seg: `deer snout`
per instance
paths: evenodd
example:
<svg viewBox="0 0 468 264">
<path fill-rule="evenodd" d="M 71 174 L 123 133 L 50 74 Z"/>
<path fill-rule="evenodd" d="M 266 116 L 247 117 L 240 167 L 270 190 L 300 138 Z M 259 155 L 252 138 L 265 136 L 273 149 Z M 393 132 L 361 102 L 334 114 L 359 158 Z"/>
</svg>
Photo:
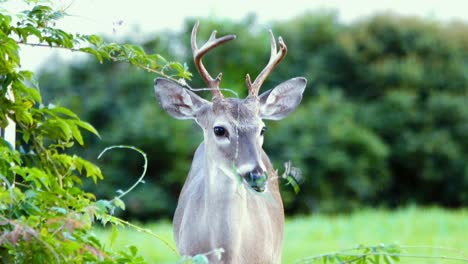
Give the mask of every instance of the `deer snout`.
<svg viewBox="0 0 468 264">
<path fill-rule="evenodd" d="M 266 187 L 267 179 L 266 173 L 262 170 L 256 170 L 248 172 L 245 176 L 244 174 L 244 178 L 251 188 L 257 192 L 261 192 L 265 191 Z"/>
</svg>

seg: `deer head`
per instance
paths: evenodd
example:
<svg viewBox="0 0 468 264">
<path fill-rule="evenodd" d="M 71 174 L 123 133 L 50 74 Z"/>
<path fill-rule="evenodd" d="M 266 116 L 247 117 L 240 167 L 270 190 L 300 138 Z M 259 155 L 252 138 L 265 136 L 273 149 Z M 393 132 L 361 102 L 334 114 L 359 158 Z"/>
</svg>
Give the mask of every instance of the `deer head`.
<svg viewBox="0 0 468 264">
<path fill-rule="evenodd" d="M 249 94 L 245 99 L 231 98 L 224 98 L 219 86 L 221 81 L 221 72 L 216 78 L 212 78 L 202 63 L 202 57 L 209 51 L 223 43 L 235 39 L 235 35 L 229 35 L 216 39 L 216 30 L 212 33 L 209 39 L 202 47 L 198 48 L 196 38 L 199 23 L 197 22 L 192 30 L 191 45 L 196 68 L 212 93 L 213 97 L 212 102 L 206 100 L 174 81 L 159 77 L 155 81 L 155 93 L 162 107 L 172 116 L 178 119 L 194 119 L 204 131 L 205 159 L 211 166 L 228 174 L 235 168 L 235 174 L 243 179 L 254 190 L 260 192 L 264 191 L 267 178 L 267 168 L 264 163 L 262 146 L 266 126 L 262 120 L 280 120 L 292 112 L 300 103 L 306 84 L 306 79 L 301 77 L 290 79 L 259 95 L 258 94 L 262 84 L 278 63 L 283 59 L 287 52 L 286 46 L 280 36 L 278 52 L 274 35 L 270 30 L 271 44 L 271 56 L 267 65 L 252 84 L 249 74 L 245 77 Z"/>
</svg>

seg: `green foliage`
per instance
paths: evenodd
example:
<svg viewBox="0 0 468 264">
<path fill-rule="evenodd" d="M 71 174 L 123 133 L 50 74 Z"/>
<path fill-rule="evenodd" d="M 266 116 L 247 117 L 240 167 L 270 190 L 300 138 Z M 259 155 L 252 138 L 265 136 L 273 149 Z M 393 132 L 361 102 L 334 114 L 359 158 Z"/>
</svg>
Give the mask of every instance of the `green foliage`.
<svg viewBox="0 0 468 264">
<path fill-rule="evenodd" d="M 147 263 L 134 246 L 130 246 L 126 249 L 112 251 L 105 247 L 92 231 L 96 222 L 114 226 L 131 224 L 113 216 L 114 209 L 126 209 L 121 198 L 135 186 L 110 200 L 97 200 L 95 195 L 82 189 L 83 179 L 89 179 L 94 184 L 103 179 L 101 169 L 88 160 L 72 153 L 76 142 L 82 147 L 85 143 L 86 131 L 99 137 L 97 130 L 68 108 L 51 104 L 44 104 L 38 85 L 32 72 L 20 70 L 21 60 L 19 53 L 20 45 L 45 46 L 92 54 L 99 60 L 124 61 L 132 65 L 170 78 L 174 77 L 189 78 L 190 74 L 183 65 L 165 60 L 161 55 L 147 55 L 140 46 L 126 44 L 106 43 L 99 37 L 71 34 L 55 27 L 55 21 L 66 15 L 63 10 L 56 10 L 48 5 L 48 1 L 25 1 L 30 9 L 13 15 L 2 9 L 0 13 L 0 127 L 5 128 L 12 119 L 17 125 L 18 140 L 13 147 L 1 137 L 0 145 L 0 263 Z M 11 96 L 5 97 L 10 90 Z M 176 255 L 176 250 L 171 247 Z M 147 163 L 145 156 L 145 168 Z"/>
<path fill-rule="evenodd" d="M 202 139 L 196 125 L 189 122 L 176 122 L 172 119 L 157 105 L 152 87 L 154 76 L 150 75 L 143 71 L 122 63 L 115 64 L 87 62 L 83 65 L 74 65 L 69 69 L 45 73 L 41 74 L 41 83 L 46 83 L 48 89 L 43 91 L 45 101 L 53 101 L 70 107 L 76 111 L 78 115 L 95 125 L 102 137 L 101 139 L 85 137 L 85 141 L 89 142 L 87 148 L 73 150 L 92 160 L 100 151 L 108 146 L 122 144 L 133 145 L 144 151 L 151 160 L 148 166 L 148 173 L 145 177 L 145 184 L 140 186 L 126 196 L 126 211 L 116 211 L 124 216 L 129 215 L 145 218 L 157 218 L 171 214 L 176 207 L 177 197 L 190 165 L 192 152 Z M 99 188 L 95 188 L 93 183 L 89 181 L 84 182 L 84 187 L 100 197 L 111 199 L 115 196 L 116 186 L 122 187 L 131 185 L 136 181 L 135 172 L 141 170 L 141 157 L 134 155 L 129 155 L 129 150 L 121 150 L 102 157 L 98 162 L 102 170 L 107 173 L 106 181 L 99 184 Z M 67 97 L 57 96 L 63 87 L 68 87 Z M 147 49 L 160 50 L 159 46 Z M 178 159 L 173 158 L 178 154 Z"/>
<path fill-rule="evenodd" d="M 167 77 L 190 78 L 191 73 L 187 71 L 187 67 L 179 63 L 168 61 L 159 54 L 147 54 L 141 46 L 129 44 L 107 43 L 100 37 L 96 35 L 90 35 L 72 34 L 54 27 L 54 21 L 58 20 L 66 15 L 65 10 L 56 10 L 48 5 L 35 4 L 31 10 L 26 10 L 13 17 L 7 15 L 3 16 L 3 23 L 6 27 L 2 30 L 12 45 L 25 44 L 35 46 L 45 46 L 63 48 L 73 51 L 78 51 L 92 54 L 101 64 L 103 60 L 118 61 L 124 61 L 132 65 Z M 31 37 L 35 37 L 32 43 L 27 39 Z M 15 26 L 10 25 L 11 21 L 17 22 Z M 12 37 L 15 35 L 18 39 L 16 42 Z M 12 50 L 7 47 L 6 50 Z"/>
<path fill-rule="evenodd" d="M 341 24 L 334 13 L 309 13 L 291 20 L 271 25 L 276 36 L 282 36 L 288 47 L 288 54 L 266 81 L 262 89 L 266 90 L 291 77 L 304 75 L 309 81 L 303 101 L 297 111 L 281 122 L 269 122 L 264 148 L 279 170 L 287 160 L 302 171 L 298 195 L 288 184 L 291 179 L 284 181 L 282 193 L 288 213 L 328 212 L 351 210 L 360 206 L 396 206 L 415 203 L 459 207 L 468 202 L 468 133 L 468 110 L 466 106 L 468 81 L 468 26 L 464 24 L 444 24 L 421 19 L 387 15 L 371 17 L 349 25 Z M 97 126 L 104 140 L 91 139 L 92 145 L 80 153 L 89 158 L 106 146 L 124 143 L 140 147 L 151 157 L 146 184 L 128 196 L 126 215 L 149 219 L 172 214 L 182 185 L 189 169 L 193 153 L 202 138 L 199 128 L 191 123 L 174 120 L 161 111 L 152 95 L 152 76 L 123 64 L 98 63 L 94 60 L 65 67 L 63 62 L 43 70 L 40 79 L 49 88 L 44 94 L 45 101 L 59 101 L 77 111 L 79 115 Z M 267 27 L 257 23 L 253 15 L 239 22 L 205 19 L 200 23 L 199 42 L 207 39 L 211 30 L 217 29 L 220 35 L 235 33 L 238 39 L 220 47 L 208 55 L 204 62 L 209 71 L 215 74 L 224 72 L 221 86 L 235 90 L 241 97 L 246 95 L 245 73 L 255 77 L 266 64 L 270 55 Z M 187 63 L 188 69 L 194 69 L 189 42 L 190 32 L 195 20 L 188 19 L 183 32 L 162 34 L 143 44 L 145 50 L 161 50 L 161 53 Z M 102 168 L 112 176 L 94 192 L 108 198 L 114 197 L 114 185 L 127 186 L 134 182 L 129 175 L 141 168 L 139 158 L 117 153 L 111 159 L 103 161 Z M 196 87 L 205 87 L 199 76 L 195 75 L 190 85 Z M 93 185 L 84 183 L 90 191 Z M 67 98 L 60 96 L 66 91 Z"/>
</svg>

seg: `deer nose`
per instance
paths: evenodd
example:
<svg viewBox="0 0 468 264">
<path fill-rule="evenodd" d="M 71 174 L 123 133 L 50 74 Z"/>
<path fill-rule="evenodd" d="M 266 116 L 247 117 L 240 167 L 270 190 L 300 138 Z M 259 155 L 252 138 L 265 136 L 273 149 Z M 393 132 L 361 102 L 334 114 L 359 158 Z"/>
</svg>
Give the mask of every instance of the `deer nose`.
<svg viewBox="0 0 468 264">
<path fill-rule="evenodd" d="M 266 174 L 262 171 L 252 171 L 248 173 L 247 181 L 250 187 L 257 192 L 261 192 L 265 191 L 266 184 L 267 180 Z"/>
</svg>

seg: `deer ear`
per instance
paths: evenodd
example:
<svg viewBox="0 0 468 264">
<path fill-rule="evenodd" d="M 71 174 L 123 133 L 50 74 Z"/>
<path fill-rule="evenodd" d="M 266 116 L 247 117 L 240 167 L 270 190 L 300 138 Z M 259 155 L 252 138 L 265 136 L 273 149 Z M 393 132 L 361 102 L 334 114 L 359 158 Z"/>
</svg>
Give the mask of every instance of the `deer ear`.
<svg viewBox="0 0 468 264">
<path fill-rule="evenodd" d="M 292 112 L 299 104 L 301 102 L 303 93 L 306 87 L 307 82 L 306 78 L 301 77 L 291 79 L 280 84 L 274 88 L 263 93 L 259 96 L 260 106 L 260 117 L 263 119 L 275 120 L 279 120 L 284 118 Z"/>
<path fill-rule="evenodd" d="M 211 104 L 210 103 L 196 94 L 177 83 L 177 82 L 163 78 L 157 78 L 155 81 L 155 85 L 154 87 L 156 96 L 162 108 L 168 113 L 175 118 L 180 119 L 192 119 L 196 117 L 197 112 L 205 105 Z"/>
</svg>

